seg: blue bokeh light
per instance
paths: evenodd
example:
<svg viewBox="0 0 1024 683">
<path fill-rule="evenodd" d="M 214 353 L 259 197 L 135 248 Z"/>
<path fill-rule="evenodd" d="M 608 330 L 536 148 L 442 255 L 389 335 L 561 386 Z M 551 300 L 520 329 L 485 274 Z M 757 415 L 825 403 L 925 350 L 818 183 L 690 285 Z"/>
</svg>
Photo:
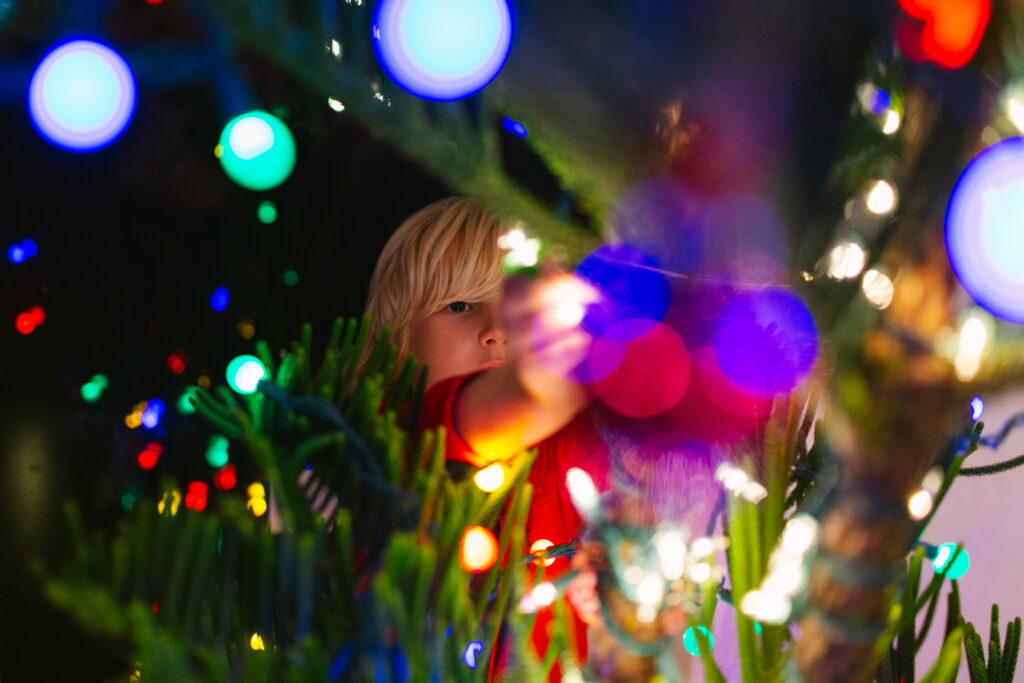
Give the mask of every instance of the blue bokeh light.
<svg viewBox="0 0 1024 683">
<path fill-rule="evenodd" d="M 21 246 L 24 251 L 26 258 L 32 258 L 38 255 L 38 247 L 35 241 L 29 238 L 27 238 L 22 241 Z"/>
<path fill-rule="evenodd" d="M 504 118 L 502 123 L 504 130 L 513 134 L 519 137 L 524 138 L 528 136 L 528 132 L 525 126 L 521 123 L 507 116 Z"/>
<path fill-rule="evenodd" d="M 221 286 L 216 289 L 211 296 L 210 301 L 210 305 L 213 310 L 217 312 L 224 311 L 228 306 L 230 298 L 230 293 L 227 287 Z"/>
<path fill-rule="evenodd" d="M 8 260 L 13 264 L 19 264 L 24 263 L 27 257 L 25 250 L 21 244 L 14 244 L 8 250 Z"/>
<path fill-rule="evenodd" d="M 146 407 L 141 416 L 141 426 L 148 430 L 152 430 L 159 426 L 160 422 L 165 411 L 166 407 L 163 401 L 159 399 L 152 399 L 147 402 Z"/>
<path fill-rule="evenodd" d="M 385 71 L 399 86 L 412 94 L 425 99 L 448 101 L 464 98 L 482 89 L 494 78 L 504 65 L 511 45 L 512 23 L 511 10 L 506 0 L 380 0 L 376 6 L 373 22 L 373 43 L 378 60 Z"/>
<path fill-rule="evenodd" d="M 612 329 L 628 332 L 630 338 L 641 336 L 664 317 L 669 305 L 669 286 L 666 277 L 653 257 L 634 247 L 626 244 L 601 246 L 585 258 L 576 269 L 576 274 L 598 288 L 602 295 L 600 304 L 589 306 L 583 325 L 591 332 L 600 335 Z M 619 325 L 629 320 L 631 325 Z"/>
<path fill-rule="evenodd" d="M 472 641 L 467 646 L 462 657 L 463 662 L 471 669 L 475 669 L 477 665 L 477 655 L 482 651 L 483 646 L 481 641 Z"/>
<path fill-rule="evenodd" d="M 948 256 L 953 270 L 963 287 L 977 303 L 994 315 L 1015 323 L 1024 324 L 1024 234 L 1021 230 L 1021 217 L 1024 213 L 1024 137 L 1006 139 L 987 148 L 970 163 L 957 182 L 948 205 L 945 224 L 945 239 Z"/>
<path fill-rule="evenodd" d="M 72 40 L 52 49 L 41 61 L 33 73 L 28 90 L 28 106 L 31 120 L 40 135 L 56 146 L 75 152 L 89 152 L 103 148 L 118 138 L 130 122 L 135 110 L 136 84 L 131 69 L 122 57 L 110 47 L 91 40 Z"/>
<path fill-rule="evenodd" d="M 715 354 L 724 375 L 740 388 L 757 396 L 766 397 L 792 390 L 808 375 L 816 359 L 818 348 L 818 333 L 813 317 L 803 301 L 792 292 L 779 288 L 767 288 L 739 295 L 726 305 L 714 326 L 713 343 Z"/>
<path fill-rule="evenodd" d="M 983 400 L 979 395 L 972 398 L 970 403 L 972 418 L 973 422 L 980 419 L 984 411 L 985 405 Z"/>
</svg>

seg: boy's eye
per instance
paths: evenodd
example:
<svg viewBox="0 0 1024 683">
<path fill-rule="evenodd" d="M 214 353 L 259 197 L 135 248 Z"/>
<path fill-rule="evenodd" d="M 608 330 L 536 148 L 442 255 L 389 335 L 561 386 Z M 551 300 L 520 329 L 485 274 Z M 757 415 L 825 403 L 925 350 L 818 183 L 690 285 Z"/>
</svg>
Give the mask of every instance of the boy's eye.
<svg viewBox="0 0 1024 683">
<path fill-rule="evenodd" d="M 467 302 L 461 301 L 457 301 L 447 305 L 446 310 L 453 313 L 461 313 L 469 310 L 470 306 Z"/>
</svg>

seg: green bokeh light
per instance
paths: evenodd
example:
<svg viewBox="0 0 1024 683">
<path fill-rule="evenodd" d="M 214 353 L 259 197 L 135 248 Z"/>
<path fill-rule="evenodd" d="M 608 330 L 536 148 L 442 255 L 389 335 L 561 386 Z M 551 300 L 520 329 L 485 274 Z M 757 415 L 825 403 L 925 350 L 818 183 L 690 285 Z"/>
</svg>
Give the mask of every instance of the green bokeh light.
<svg viewBox="0 0 1024 683">
<path fill-rule="evenodd" d="M 193 386 L 188 386 L 182 393 L 177 403 L 177 407 L 180 414 L 186 415 L 195 414 L 195 409 L 189 401 L 189 398 L 197 393 L 199 387 Z"/>
<path fill-rule="evenodd" d="M 219 139 L 219 160 L 227 175 L 242 187 L 258 191 L 271 189 L 286 180 L 294 168 L 296 155 L 294 139 L 286 125 L 278 118 L 264 111 L 255 110 L 232 119 L 225 127 Z"/>
<path fill-rule="evenodd" d="M 272 201 L 267 200 L 260 203 L 257 212 L 258 218 L 262 223 L 267 224 L 275 222 L 278 216 L 276 207 Z"/>
<path fill-rule="evenodd" d="M 970 568 L 970 559 L 965 549 L 961 548 L 955 559 L 946 574 L 946 577 L 950 579 L 958 579 L 964 576 Z M 946 543 L 939 546 L 935 557 L 933 561 L 933 566 L 936 572 L 942 572 L 957 549 L 957 544 L 953 543 Z"/>
<path fill-rule="evenodd" d="M 88 403 L 93 403 L 99 400 L 99 399 L 103 390 L 93 382 L 88 382 L 81 387 L 81 397 Z"/>
<path fill-rule="evenodd" d="M 216 468 L 220 468 L 227 464 L 229 459 L 228 449 L 229 445 L 228 439 L 222 435 L 214 435 L 210 437 L 205 455 L 205 459 L 210 466 Z"/>
<path fill-rule="evenodd" d="M 283 277 L 283 281 L 285 285 L 289 287 L 293 287 L 297 285 L 299 281 L 299 275 L 295 269 L 290 268 L 284 271 Z"/>
<path fill-rule="evenodd" d="M 226 371 L 226 378 L 231 389 L 242 394 L 249 394 L 254 393 L 260 380 L 266 376 L 266 371 L 261 361 L 252 355 L 241 355 L 229 362 Z"/>
</svg>

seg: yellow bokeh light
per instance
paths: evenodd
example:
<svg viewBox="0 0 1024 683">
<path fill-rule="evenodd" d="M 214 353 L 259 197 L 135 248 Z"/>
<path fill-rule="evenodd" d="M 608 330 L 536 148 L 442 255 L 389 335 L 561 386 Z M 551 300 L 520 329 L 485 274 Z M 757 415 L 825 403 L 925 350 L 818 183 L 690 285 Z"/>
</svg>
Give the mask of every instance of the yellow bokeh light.
<svg viewBox="0 0 1024 683">
<path fill-rule="evenodd" d="M 499 464 L 495 463 L 479 471 L 474 477 L 474 481 L 479 488 L 486 492 L 492 492 L 498 489 L 504 483 L 505 475 L 504 468 Z"/>
<path fill-rule="evenodd" d="M 214 156 L 219 159 L 222 156 L 223 152 L 223 148 L 221 145 L 217 145 L 214 149 Z"/>
<path fill-rule="evenodd" d="M 236 329 L 242 338 L 248 340 L 253 338 L 255 332 L 253 324 L 248 321 L 243 321 L 236 324 Z"/>
<path fill-rule="evenodd" d="M 489 570 L 496 562 L 498 555 L 498 544 L 493 532 L 482 526 L 474 525 L 466 528 L 464 532 L 460 543 L 459 558 L 461 568 L 465 571 L 471 573 L 479 573 Z"/>
<path fill-rule="evenodd" d="M 267 512 L 267 503 L 265 499 L 259 498 L 251 498 L 247 503 L 247 508 L 251 510 L 254 516 L 260 517 Z"/>
<path fill-rule="evenodd" d="M 1018 130 L 1024 133 L 1024 103 L 1020 102 L 1016 97 L 1010 97 L 1007 103 L 1007 113 L 1009 117 Z"/>
<path fill-rule="evenodd" d="M 883 215 L 892 211 L 895 207 L 897 198 L 895 189 L 887 182 L 883 180 L 878 180 L 869 191 L 866 197 L 866 203 L 868 210 L 877 215 Z"/>
<path fill-rule="evenodd" d="M 207 390 L 210 386 L 210 379 L 207 375 L 203 374 L 198 377 L 196 383 L 199 386 Z"/>
<path fill-rule="evenodd" d="M 920 489 L 908 499 L 908 510 L 912 519 L 917 520 L 923 519 L 931 512 L 933 505 L 933 496 L 928 490 Z"/>
<path fill-rule="evenodd" d="M 250 640 L 250 645 L 251 649 L 261 651 L 265 649 L 263 641 L 261 637 L 258 633 L 253 633 Z"/>
<path fill-rule="evenodd" d="M 539 539 L 532 544 L 529 551 L 531 555 L 537 555 L 548 548 L 553 547 L 554 543 L 550 540 L 546 539 Z M 555 559 L 553 558 L 543 558 L 539 557 L 532 562 L 536 565 L 546 567 L 554 563 Z"/>
<path fill-rule="evenodd" d="M 869 269 L 864 275 L 862 282 L 862 290 L 866 298 L 875 308 L 882 309 L 886 308 L 891 304 L 895 291 L 893 282 L 887 275 L 876 269 Z"/>
<path fill-rule="evenodd" d="M 259 482 L 253 482 L 247 489 L 247 495 L 251 498 L 265 498 L 265 490 L 263 485 Z"/>
<path fill-rule="evenodd" d="M 163 514 L 167 508 L 167 502 L 170 501 L 169 507 L 170 515 L 173 516 L 177 514 L 181 499 L 180 490 L 174 489 L 173 490 L 165 492 L 164 496 L 158 503 L 158 513 Z"/>
</svg>

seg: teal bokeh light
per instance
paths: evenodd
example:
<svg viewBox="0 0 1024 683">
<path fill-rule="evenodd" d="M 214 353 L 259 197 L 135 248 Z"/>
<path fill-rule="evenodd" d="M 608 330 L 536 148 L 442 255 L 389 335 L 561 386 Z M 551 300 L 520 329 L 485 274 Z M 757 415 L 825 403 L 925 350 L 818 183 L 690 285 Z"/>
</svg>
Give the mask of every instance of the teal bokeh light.
<svg viewBox="0 0 1024 683">
<path fill-rule="evenodd" d="M 958 579 L 964 576 L 970 568 L 970 558 L 965 549 L 961 548 L 959 552 L 946 573 L 947 578 L 952 579 Z M 957 549 L 957 544 L 953 543 L 946 543 L 939 546 L 933 561 L 933 566 L 936 572 L 942 572 L 950 561 Z"/>
<path fill-rule="evenodd" d="M 266 376 L 266 370 L 261 361 L 252 355 L 242 355 L 233 359 L 227 366 L 226 377 L 229 386 L 235 391 L 242 394 L 251 394 L 255 392 L 259 381 Z"/>
<path fill-rule="evenodd" d="M 218 146 L 220 163 L 228 176 L 242 187 L 257 191 L 267 190 L 279 185 L 286 180 L 294 168 L 296 157 L 294 138 L 285 124 L 278 118 L 264 111 L 255 110 L 232 119 L 223 129 Z"/>
<path fill-rule="evenodd" d="M 714 637 L 708 628 L 703 626 L 691 627 L 684 632 L 683 639 L 683 646 L 689 654 L 700 657 L 701 653 L 700 643 L 698 639 L 696 631 L 699 631 L 707 640 L 709 650 L 714 648 Z"/>
</svg>

